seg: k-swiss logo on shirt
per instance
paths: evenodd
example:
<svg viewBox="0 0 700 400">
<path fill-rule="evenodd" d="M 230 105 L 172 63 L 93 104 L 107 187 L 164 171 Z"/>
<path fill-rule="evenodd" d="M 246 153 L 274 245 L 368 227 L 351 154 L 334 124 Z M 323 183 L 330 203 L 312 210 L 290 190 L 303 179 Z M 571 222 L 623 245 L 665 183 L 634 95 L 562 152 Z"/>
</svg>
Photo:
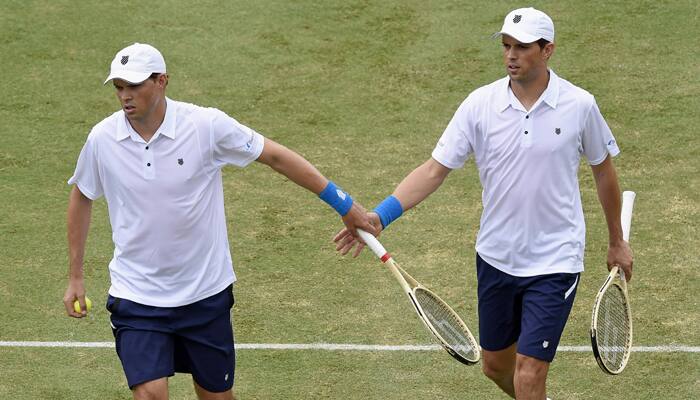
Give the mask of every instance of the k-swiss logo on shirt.
<svg viewBox="0 0 700 400">
<path fill-rule="evenodd" d="M 130 56 L 126 55 L 122 57 L 120 62 L 121 62 L 122 65 L 126 65 L 128 63 L 129 57 Z"/>
<path fill-rule="evenodd" d="M 183 165 L 184 161 L 182 158 L 179 158 L 177 162 L 178 162 L 179 165 Z"/>
<path fill-rule="evenodd" d="M 542 342 L 542 347 L 544 348 L 548 348 L 549 344 L 549 342 L 545 340 L 545 341 Z"/>
<path fill-rule="evenodd" d="M 521 15 L 515 15 L 513 19 L 514 24 L 515 23 L 519 23 L 521 21 L 522 17 Z"/>
<path fill-rule="evenodd" d="M 555 128 L 555 133 L 556 135 L 560 135 L 561 133 L 561 129 L 559 128 Z"/>
</svg>

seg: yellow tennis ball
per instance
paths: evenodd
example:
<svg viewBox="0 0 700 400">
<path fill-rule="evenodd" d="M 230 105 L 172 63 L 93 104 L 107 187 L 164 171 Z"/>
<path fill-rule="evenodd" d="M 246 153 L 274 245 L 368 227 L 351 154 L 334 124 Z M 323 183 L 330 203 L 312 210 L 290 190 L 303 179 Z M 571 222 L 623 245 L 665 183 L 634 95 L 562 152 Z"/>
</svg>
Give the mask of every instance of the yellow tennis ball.
<svg viewBox="0 0 700 400">
<path fill-rule="evenodd" d="M 90 299 L 86 296 L 85 299 L 86 307 L 88 312 L 90 311 L 92 307 L 92 303 Z M 81 308 L 78 300 L 77 299 L 74 303 L 74 308 L 75 312 L 80 313 L 81 313 Z"/>
</svg>

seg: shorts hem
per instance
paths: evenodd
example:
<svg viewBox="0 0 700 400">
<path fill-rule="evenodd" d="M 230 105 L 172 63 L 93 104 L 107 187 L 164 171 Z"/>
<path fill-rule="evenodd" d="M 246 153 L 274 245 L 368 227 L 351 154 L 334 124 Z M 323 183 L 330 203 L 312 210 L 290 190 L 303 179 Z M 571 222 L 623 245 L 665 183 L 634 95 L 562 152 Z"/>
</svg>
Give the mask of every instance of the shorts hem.
<svg viewBox="0 0 700 400">
<path fill-rule="evenodd" d="M 516 343 L 517 343 L 517 341 L 513 341 L 513 342 L 502 347 L 494 349 L 493 347 L 496 347 L 498 346 L 494 346 L 492 347 L 487 345 L 485 347 L 483 343 L 480 343 L 480 347 L 484 350 L 492 352 L 501 351 L 506 349 Z"/>
<path fill-rule="evenodd" d="M 517 349 L 517 354 L 518 354 L 526 356 L 537 359 L 544 362 L 551 363 L 555 357 L 556 353 L 557 352 L 553 353 L 551 357 L 543 357 L 542 354 L 534 354 L 534 352 L 523 351 L 522 349 Z"/>
<path fill-rule="evenodd" d="M 213 388 L 197 380 L 197 379 L 193 374 L 192 376 L 193 380 L 201 387 L 207 391 L 209 392 L 216 393 L 222 393 L 232 389 L 234 385 L 233 383 L 233 379 L 231 379 L 231 384 L 224 388 L 223 389 L 219 388 Z"/>
<path fill-rule="evenodd" d="M 166 377 L 170 377 L 174 376 L 175 372 L 170 372 L 163 371 L 159 373 L 154 373 L 145 378 L 139 378 L 139 380 L 138 381 L 134 383 L 128 382 L 129 389 L 132 390 L 135 386 L 152 381 L 162 378 Z"/>
</svg>

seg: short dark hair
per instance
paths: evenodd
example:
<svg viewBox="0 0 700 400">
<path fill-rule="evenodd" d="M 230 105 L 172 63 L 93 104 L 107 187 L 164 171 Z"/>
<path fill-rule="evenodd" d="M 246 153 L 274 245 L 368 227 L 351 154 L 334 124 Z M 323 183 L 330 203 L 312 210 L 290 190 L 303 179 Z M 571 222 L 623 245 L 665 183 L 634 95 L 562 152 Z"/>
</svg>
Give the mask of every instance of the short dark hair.
<svg viewBox="0 0 700 400">
<path fill-rule="evenodd" d="M 547 44 L 551 43 L 551 42 L 543 38 L 542 38 L 538 40 L 537 41 L 538 46 L 539 44 L 540 49 L 543 49 Z"/>
</svg>

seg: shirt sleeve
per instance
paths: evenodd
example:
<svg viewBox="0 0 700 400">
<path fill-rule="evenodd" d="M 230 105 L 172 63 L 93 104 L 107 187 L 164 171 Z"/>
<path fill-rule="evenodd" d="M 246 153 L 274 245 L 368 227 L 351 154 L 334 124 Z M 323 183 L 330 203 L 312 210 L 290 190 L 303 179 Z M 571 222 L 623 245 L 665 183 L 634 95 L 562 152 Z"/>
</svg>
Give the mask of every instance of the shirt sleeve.
<svg viewBox="0 0 700 400">
<path fill-rule="evenodd" d="M 469 116 L 473 112 L 470 100 L 472 96 L 469 96 L 459 107 L 448 124 L 432 153 L 432 157 L 441 164 L 451 169 L 462 168 L 469 156 L 473 151 L 473 143 L 474 133 L 470 121 L 475 120 Z"/>
<path fill-rule="evenodd" d="M 593 102 L 585 119 L 582 137 L 583 152 L 590 165 L 597 165 L 603 162 L 607 158 L 608 154 L 614 158 L 620 151 L 611 131 L 603 117 L 594 99 Z"/>
<path fill-rule="evenodd" d="M 97 152 L 96 135 L 94 130 L 88 137 L 80 153 L 73 176 L 68 181 L 69 186 L 75 184 L 83 194 L 91 200 L 95 200 L 103 196 L 103 188 L 102 181 L 99 170 Z"/>
<path fill-rule="evenodd" d="M 264 137 L 250 128 L 240 123 L 223 112 L 219 110 L 214 110 L 214 115 L 211 128 L 213 157 L 215 165 L 218 167 L 229 164 L 241 167 L 245 167 L 259 157 L 263 149 L 264 141 Z"/>
</svg>

